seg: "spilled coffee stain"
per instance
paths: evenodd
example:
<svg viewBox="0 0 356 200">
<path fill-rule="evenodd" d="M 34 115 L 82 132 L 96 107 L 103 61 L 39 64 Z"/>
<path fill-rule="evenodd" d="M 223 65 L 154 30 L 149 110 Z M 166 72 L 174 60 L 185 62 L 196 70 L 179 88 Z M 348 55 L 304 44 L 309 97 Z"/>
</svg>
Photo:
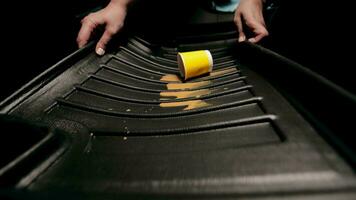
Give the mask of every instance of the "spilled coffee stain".
<svg viewBox="0 0 356 200">
<path fill-rule="evenodd" d="M 167 74 L 163 76 L 162 77 L 160 80 L 162 81 L 171 82 L 179 82 L 181 83 L 182 81 L 179 77 L 179 76 L 172 74 Z"/>
<path fill-rule="evenodd" d="M 177 102 L 161 103 L 160 106 L 161 107 L 179 107 L 184 106 L 186 107 L 182 110 L 190 110 L 203 107 L 209 106 L 212 105 L 205 102 L 206 101 L 198 100 L 193 100 L 189 101 Z"/>
<path fill-rule="evenodd" d="M 227 68 L 229 69 L 225 69 L 211 72 L 210 75 L 210 77 L 213 77 L 222 75 L 227 74 L 229 73 L 239 71 L 235 68 Z"/>
<path fill-rule="evenodd" d="M 186 91 L 180 91 L 176 92 L 168 91 L 160 92 L 160 96 L 163 97 L 175 97 L 175 99 L 179 99 L 186 98 L 194 97 L 199 98 L 200 96 L 207 95 L 211 93 L 211 90 L 207 89 L 200 89 L 202 90 Z"/>
<path fill-rule="evenodd" d="M 184 83 L 168 83 L 167 85 L 167 89 L 170 90 L 178 90 L 193 89 L 205 86 L 211 84 L 211 81 L 199 81 L 201 82 Z"/>
<path fill-rule="evenodd" d="M 198 98 L 202 96 L 210 94 L 214 90 L 208 89 L 200 89 L 191 91 L 189 89 L 194 89 L 205 86 L 206 86 L 212 83 L 208 80 L 204 81 L 194 82 L 183 83 L 179 76 L 172 74 L 168 74 L 163 76 L 160 80 L 168 82 L 166 86 L 168 91 L 166 91 L 160 92 L 160 100 L 184 99 L 185 98 Z M 202 100 L 198 99 L 197 100 L 193 100 L 178 102 L 168 102 L 160 103 L 160 107 L 165 107 L 163 108 L 172 107 L 186 107 L 182 110 L 190 110 L 208 106 L 212 105 Z M 213 71 L 209 75 L 204 77 L 205 78 L 220 76 L 226 74 L 239 71 L 234 67 L 230 67 L 232 68 L 227 68 Z M 190 91 L 169 91 L 170 90 L 188 90 Z"/>
</svg>

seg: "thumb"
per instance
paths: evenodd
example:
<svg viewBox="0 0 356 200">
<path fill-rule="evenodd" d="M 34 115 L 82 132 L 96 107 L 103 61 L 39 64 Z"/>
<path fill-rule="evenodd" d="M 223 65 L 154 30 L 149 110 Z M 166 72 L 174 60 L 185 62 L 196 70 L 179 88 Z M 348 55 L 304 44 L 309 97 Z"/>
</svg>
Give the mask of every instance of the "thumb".
<svg viewBox="0 0 356 200">
<path fill-rule="evenodd" d="M 255 43 L 259 42 L 261 39 L 269 35 L 268 31 L 267 31 L 266 27 L 260 24 L 255 28 L 254 32 L 255 34 L 255 36 L 254 37 L 249 39 L 250 42 Z"/>
</svg>

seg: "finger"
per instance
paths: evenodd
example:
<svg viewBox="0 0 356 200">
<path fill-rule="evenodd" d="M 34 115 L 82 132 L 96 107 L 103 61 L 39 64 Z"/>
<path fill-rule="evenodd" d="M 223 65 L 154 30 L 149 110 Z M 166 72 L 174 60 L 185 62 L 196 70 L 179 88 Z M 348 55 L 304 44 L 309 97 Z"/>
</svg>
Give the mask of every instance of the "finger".
<svg viewBox="0 0 356 200">
<path fill-rule="evenodd" d="M 255 36 L 255 37 L 249 39 L 248 41 L 253 43 L 257 43 L 258 42 L 263 38 L 269 35 L 268 31 L 266 29 L 263 25 L 259 25 L 254 31 L 256 35 Z"/>
<path fill-rule="evenodd" d="M 104 55 L 105 53 L 106 46 L 111 39 L 112 37 L 116 32 L 117 31 L 111 31 L 107 29 L 106 29 L 103 34 L 102 36 L 98 42 L 96 48 L 96 53 L 99 55 Z"/>
<path fill-rule="evenodd" d="M 85 17 L 82 21 L 82 25 L 77 37 L 77 43 L 79 48 L 82 48 L 88 41 L 89 40 L 92 33 L 95 28 L 96 28 L 97 24 L 96 24 L 91 20 L 87 17 Z"/>
<path fill-rule="evenodd" d="M 98 42 L 96 48 L 96 53 L 99 55 L 103 55 L 105 54 L 105 50 L 107 45 L 113 36 L 114 35 L 123 27 L 123 24 L 117 24 L 113 25 L 107 25 L 105 30 L 102 36 Z"/>
<path fill-rule="evenodd" d="M 245 41 L 246 39 L 245 33 L 242 31 L 240 33 L 239 31 L 239 36 L 238 41 L 241 42 Z"/>
<path fill-rule="evenodd" d="M 239 35 L 238 41 L 241 42 L 246 40 L 246 37 L 243 31 L 243 27 L 242 22 L 241 15 L 240 13 L 236 13 L 234 20 L 235 24 L 236 24 L 238 29 Z"/>
</svg>

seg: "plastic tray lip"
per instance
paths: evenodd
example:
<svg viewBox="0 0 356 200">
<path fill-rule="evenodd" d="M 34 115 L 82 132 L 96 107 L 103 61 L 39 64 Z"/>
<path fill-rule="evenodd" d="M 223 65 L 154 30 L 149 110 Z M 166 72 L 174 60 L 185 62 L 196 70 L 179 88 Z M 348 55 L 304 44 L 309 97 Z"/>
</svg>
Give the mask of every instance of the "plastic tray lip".
<svg viewBox="0 0 356 200">
<path fill-rule="evenodd" d="M 36 180 L 40 175 L 46 171 L 46 169 L 50 168 L 52 164 L 61 158 L 67 151 L 70 148 L 71 142 L 69 138 L 66 134 L 60 133 L 58 133 L 55 129 L 54 132 L 54 137 L 59 136 L 57 135 L 63 136 L 64 140 L 57 149 L 50 153 L 52 154 L 38 166 L 33 170 L 25 176 L 17 183 L 16 187 L 19 188 L 24 188 L 28 186 Z"/>
<path fill-rule="evenodd" d="M 259 51 L 280 61 L 287 64 L 292 68 L 299 71 L 305 75 L 311 77 L 334 92 L 346 98 L 351 101 L 356 103 L 356 95 L 352 93 L 328 79 L 321 75 L 308 68 L 307 68 L 300 64 L 284 56 L 264 47 L 259 45 L 254 44 L 247 42 L 243 42 L 242 45 L 246 46 L 255 50 Z"/>
<path fill-rule="evenodd" d="M 93 48 L 95 43 L 93 41 L 88 43 L 85 47 L 79 49 L 74 52 L 61 60 L 46 70 L 24 85 L 7 98 L 0 102 L 0 113 L 9 113 L 10 111 L 37 91 L 43 86 L 47 84 L 48 82 L 52 80 L 53 76 L 60 71 L 59 74 L 65 70 L 63 68 L 69 63 L 77 61 L 78 57 L 84 56 L 89 51 Z"/>
<path fill-rule="evenodd" d="M 14 184 L 14 188 L 22 188 L 26 187 L 30 184 L 41 174 L 57 160 L 68 148 L 70 144 L 67 137 L 56 129 L 52 127 L 47 127 L 41 124 L 36 124 L 40 128 L 46 128 L 47 134 L 41 139 L 24 152 L 18 156 L 6 165 L 0 169 L 0 178 L 8 173 L 14 173 L 10 171 L 16 171 L 18 166 L 22 169 L 29 160 L 33 160 L 33 156 L 35 156 L 39 154 L 49 147 L 56 141 L 60 140 L 57 147 L 52 150 L 51 149 L 49 154 L 40 161 L 37 165 L 32 168 Z"/>
<path fill-rule="evenodd" d="M 309 82 L 313 84 L 318 86 L 320 90 L 329 92 L 326 94 L 320 93 L 316 93 L 324 98 L 331 97 L 336 97 L 339 99 L 339 103 L 356 106 L 356 94 L 351 92 L 330 80 L 318 73 L 274 51 L 259 45 L 257 45 L 247 42 L 243 42 L 239 45 L 242 49 L 255 52 L 256 54 L 260 54 L 266 56 L 267 60 L 278 63 L 274 66 L 281 65 L 285 66 L 284 70 L 288 70 L 294 73 L 297 73 L 310 80 Z M 355 172 L 355 167 L 356 159 L 355 152 L 352 147 L 344 144 L 346 142 L 334 135 L 334 133 L 329 128 L 324 125 L 320 125 L 320 121 L 311 114 L 307 112 L 304 107 L 293 102 L 289 97 L 289 101 L 293 106 L 308 122 L 313 124 L 313 127 L 324 134 L 323 139 L 328 141 L 329 145 L 332 145 L 337 152 Z M 348 131 L 353 130 L 352 129 L 346 130 Z M 349 119 L 349 115 L 344 115 L 347 116 Z M 288 98 L 288 95 L 284 96 Z M 254 70 L 258 70 L 257 68 Z"/>
<path fill-rule="evenodd" d="M 15 166 L 21 162 L 29 155 L 36 151 L 40 147 L 49 141 L 54 137 L 54 134 L 51 132 L 47 135 L 38 142 L 31 147 L 23 153 L 10 162 L 6 165 L 0 169 L 0 177 L 6 173 L 10 170 Z"/>
</svg>

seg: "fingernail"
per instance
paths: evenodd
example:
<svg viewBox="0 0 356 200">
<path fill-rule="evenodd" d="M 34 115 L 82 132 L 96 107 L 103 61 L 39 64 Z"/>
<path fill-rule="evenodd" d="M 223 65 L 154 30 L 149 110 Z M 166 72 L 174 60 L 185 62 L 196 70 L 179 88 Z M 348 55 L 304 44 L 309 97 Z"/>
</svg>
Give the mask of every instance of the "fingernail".
<svg viewBox="0 0 356 200">
<path fill-rule="evenodd" d="M 255 43 L 256 41 L 256 39 L 254 38 L 250 38 L 248 41 L 252 43 Z"/>
<path fill-rule="evenodd" d="M 83 43 L 79 43 L 78 46 L 80 48 L 81 48 L 85 45 Z"/>
<path fill-rule="evenodd" d="M 240 42 L 246 41 L 245 40 L 245 36 L 240 36 L 238 40 Z"/>
<path fill-rule="evenodd" d="M 105 54 L 105 50 L 101 48 L 98 48 L 96 51 L 97 54 L 101 56 Z"/>
</svg>

